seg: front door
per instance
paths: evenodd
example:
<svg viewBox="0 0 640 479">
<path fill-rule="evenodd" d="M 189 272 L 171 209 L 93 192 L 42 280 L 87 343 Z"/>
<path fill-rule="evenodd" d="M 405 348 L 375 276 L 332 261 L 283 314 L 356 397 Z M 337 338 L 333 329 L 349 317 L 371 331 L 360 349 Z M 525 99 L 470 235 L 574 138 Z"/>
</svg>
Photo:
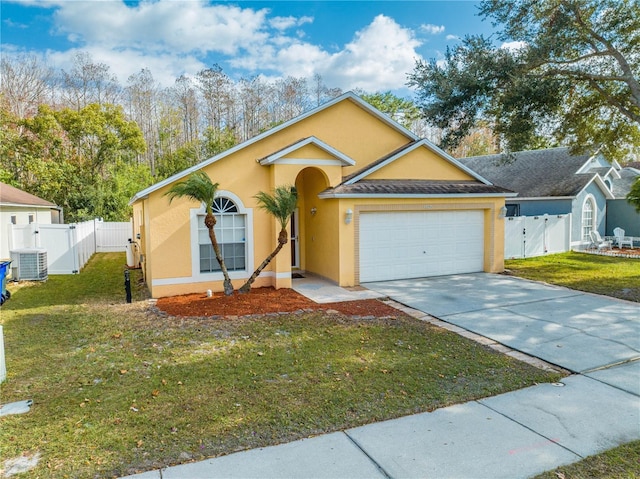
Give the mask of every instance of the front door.
<svg viewBox="0 0 640 479">
<path fill-rule="evenodd" d="M 291 268 L 300 268 L 299 257 L 299 209 L 296 208 L 290 220 L 291 228 L 291 236 L 290 240 L 291 248 Z"/>
</svg>

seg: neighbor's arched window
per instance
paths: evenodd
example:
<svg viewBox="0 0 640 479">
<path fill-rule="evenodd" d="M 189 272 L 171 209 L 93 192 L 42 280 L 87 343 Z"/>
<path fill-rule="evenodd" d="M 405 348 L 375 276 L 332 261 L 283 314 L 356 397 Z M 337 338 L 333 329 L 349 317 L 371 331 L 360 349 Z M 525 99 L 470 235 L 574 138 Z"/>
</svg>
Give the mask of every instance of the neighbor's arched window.
<svg viewBox="0 0 640 479">
<path fill-rule="evenodd" d="M 592 230 L 593 232 L 595 221 L 595 206 L 594 201 L 592 197 L 588 197 L 585 201 L 583 206 L 582 213 L 582 241 L 591 241 L 590 234 Z"/>
<path fill-rule="evenodd" d="M 231 199 L 224 197 L 216 197 L 212 206 L 217 222 L 214 229 L 224 262 L 229 271 L 246 270 L 246 215 L 239 212 L 237 205 Z M 198 231 L 200 258 L 200 273 L 219 272 L 220 266 L 217 260 L 209 237 L 208 230 L 204 224 L 204 215 L 199 215 L 198 222 Z"/>
</svg>

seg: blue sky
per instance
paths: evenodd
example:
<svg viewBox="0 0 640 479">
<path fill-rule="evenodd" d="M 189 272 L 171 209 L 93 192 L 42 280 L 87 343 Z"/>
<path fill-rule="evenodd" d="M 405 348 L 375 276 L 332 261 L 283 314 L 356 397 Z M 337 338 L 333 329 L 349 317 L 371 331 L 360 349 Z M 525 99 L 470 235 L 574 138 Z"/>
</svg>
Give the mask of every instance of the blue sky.
<svg viewBox="0 0 640 479">
<path fill-rule="evenodd" d="M 3 55 L 21 52 L 32 52 L 42 56 L 50 66 L 70 70 L 73 56 L 79 51 L 89 52 L 95 62 L 107 64 L 122 84 L 126 84 L 128 76 L 148 67 L 161 86 L 169 86 L 182 74 L 191 75 L 216 63 L 235 80 L 261 75 L 270 80 L 291 76 L 310 78 L 317 73 L 321 75 L 326 85 L 347 90 L 359 88 L 369 92 L 390 90 L 400 94 L 410 94 L 405 86 L 407 74 L 413 70 L 416 59 L 441 59 L 447 46 L 453 46 L 466 34 L 491 34 L 493 30 L 490 21 L 479 18 L 476 1 L 240 1 L 232 2 L 185 0 L 127 1 L 115 0 L 1 0 L 1 39 Z"/>
</svg>

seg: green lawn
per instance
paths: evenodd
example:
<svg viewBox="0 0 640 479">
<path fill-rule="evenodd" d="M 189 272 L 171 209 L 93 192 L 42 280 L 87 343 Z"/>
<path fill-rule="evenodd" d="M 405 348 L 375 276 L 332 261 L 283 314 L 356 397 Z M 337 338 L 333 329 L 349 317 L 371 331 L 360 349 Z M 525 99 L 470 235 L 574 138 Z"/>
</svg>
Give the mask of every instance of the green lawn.
<svg viewBox="0 0 640 479">
<path fill-rule="evenodd" d="M 29 413 L 0 418 L 0 447 L 3 461 L 20 456 L 41 456 L 37 467 L 28 473 L 29 477 L 105 477 L 126 474 L 301 438 L 449 405 L 559 379 L 558 375 L 546 373 L 459 336 L 399 314 L 397 319 L 355 320 L 336 315 L 316 313 L 274 316 L 248 320 L 189 320 L 155 316 L 148 308 L 143 289 L 136 289 L 133 304 L 125 304 L 122 254 L 96 254 L 79 276 L 51 276 L 47 282 L 10 287 L 14 295 L 2 308 L 8 379 L 0 388 L 3 403 L 33 398 L 34 404 Z"/>
<path fill-rule="evenodd" d="M 564 466 L 537 476 L 533 479 L 635 479 L 640 478 L 640 441 L 634 441 L 634 442 L 615 448 L 598 455 L 591 456 L 579 462 L 568 466 Z"/>
<path fill-rule="evenodd" d="M 601 294 L 633 301 L 640 302 L 640 259 L 608 257 L 574 252 L 517 260 L 506 261 L 505 267 L 514 275 L 538 281 L 564 286 L 578 290 Z M 624 479 L 640 478 L 640 441 L 635 441 L 568 466 L 536 476 L 536 479 Z"/>
<path fill-rule="evenodd" d="M 576 252 L 558 254 L 517 260 L 505 260 L 505 267 L 514 275 L 530 279 L 568 287 L 577 290 L 606 295 L 631 301 L 640 302 L 640 259 L 610 257 Z"/>
</svg>

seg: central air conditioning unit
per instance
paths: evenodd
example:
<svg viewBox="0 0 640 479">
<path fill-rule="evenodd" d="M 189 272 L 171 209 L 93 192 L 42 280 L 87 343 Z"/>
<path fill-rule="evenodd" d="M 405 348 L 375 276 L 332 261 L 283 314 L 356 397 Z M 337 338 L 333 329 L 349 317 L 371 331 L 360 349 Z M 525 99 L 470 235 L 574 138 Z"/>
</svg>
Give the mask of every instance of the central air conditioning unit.
<svg viewBox="0 0 640 479">
<path fill-rule="evenodd" d="M 40 281 L 44 281 L 48 279 L 47 253 L 46 249 L 20 249 L 10 251 L 12 262 L 12 278 L 19 281 L 23 280 Z"/>
</svg>

